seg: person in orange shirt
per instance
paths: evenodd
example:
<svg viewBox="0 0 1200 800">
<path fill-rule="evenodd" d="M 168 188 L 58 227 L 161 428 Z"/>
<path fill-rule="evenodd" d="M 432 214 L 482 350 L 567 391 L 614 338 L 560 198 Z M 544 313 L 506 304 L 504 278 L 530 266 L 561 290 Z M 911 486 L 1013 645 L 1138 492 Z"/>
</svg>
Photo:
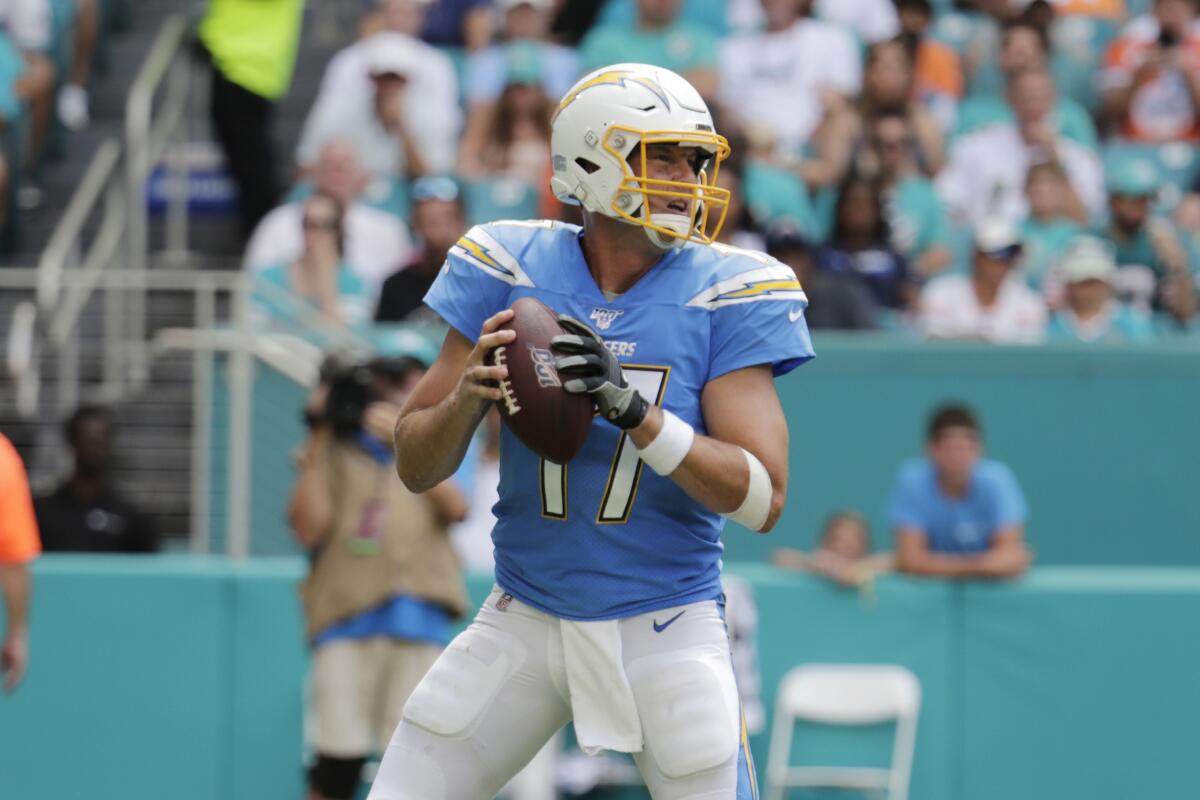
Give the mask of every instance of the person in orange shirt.
<svg viewBox="0 0 1200 800">
<path fill-rule="evenodd" d="M 897 0 L 897 9 L 902 31 L 900 37 L 908 49 L 914 64 L 912 91 L 913 99 L 930 108 L 943 131 L 952 129 L 956 106 L 964 94 L 964 79 L 962 65 L 958 55 L 951 46 L 928 35 L 934 16 L 933 8 L 929 0 Z"/>
<path fill-rule="evenodd" d="M 1119 126 L 1123 135 L 1136 141 L 1155 143 L 1200 139 L 1200 29 L 1195 0 L 1155 0 L 1152 14 L 1134 19 L 1109 48 L 1100 80 L 1103 97 L 1103 111 L 1110 121 Z"/>
<path fill-rule="evenodd" d="M 0 585 L 7 613 L 6 632 L 0 651 L 0 668 L 5 692 L 11 694 L 23 678 L 28 661 L 28 609 L 31 584 L 27 566 L 41 551 L 29 485 L 23 462 L 9 439 L 0 433 Z"/>
</svg>

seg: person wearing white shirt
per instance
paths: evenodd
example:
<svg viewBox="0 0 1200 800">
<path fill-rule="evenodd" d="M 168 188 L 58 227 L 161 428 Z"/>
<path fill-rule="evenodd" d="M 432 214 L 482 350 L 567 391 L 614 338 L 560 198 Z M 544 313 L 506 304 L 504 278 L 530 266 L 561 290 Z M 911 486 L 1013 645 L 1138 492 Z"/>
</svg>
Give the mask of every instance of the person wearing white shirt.
<svg viewBox="0 0 1200 800">
<path fill-rule="evenodd" d="M 816 14 L 822 19 L 842 25 L 852 30 L 869 45 L 895 37 L 900 31 L 899 19 L 893 0 L 815 0 Z"/>
<path fill-rule="evenodd" d="M 726 39 L 720 46 L 718 100 L 723 109 L 746 130 L 766 131 L 774 140 L 776 153 L 782 158 L 795 157 L 821 123 L 830 93 L 846 99 L 856 96 L 861 89 L 862 73 L 859 51 L 850 32 L 835 24 L 808 18 L 812 0 L 763 0 L 767 29 L 762 33 Z"/>
<path fill-rule="evenodd" d="M 1016 224 L 1028 215 L 1028 205 L 1025 193 L 1026 174 L 1032 163 L 1057 162 L 1063 167 L 1070 187 L 1068 213 L 1080 224 L 1088 224 L 1103 214 L 1105 201 L 1103 168 L 1098 157 L 1091 149 L 1061 136 L 1051 123 L 1055 100 L 1054 82 L 1045 67 L 1030 67 L 1016 73 L 1010 80 L 1008 98 L 1015 116 L 1015 122 L 1000 122 L 964 135 L 952 145 L 946 165 L 936 180 L 937 188 L 949 212 L 961 222 L 977 227 L 984 219 L 1001 218 Z"/>
<path fill-rule="evenodd" d="M 335 55 L 326 70 L 317 97 L 308 116 L 297 152 L 297 161 L 302 168 L 312 164 L 322 144 L 330 137 L 347 138 L 356 143 L 364 167 L 373 174 L 398 175 L 451 172 L 455 165 L 458 136 L 464 119 L 458 100 L 458 82 L 450 57 L 407 32 L 389 29 L 364 38 Z M 409 20 L 424 18 L 414 14 L 425 5 L 417 0 L 388 0 L 384 5 L 384 24 L 411 26 Z M 396 77 L 402 78 L 403 86 L 394 86 Z"/>
<path fill-rule="evenodd" d="M 325 144 L 312 171 L 316 192 L 333 196 L 344 205 L 345 257 L 346 264 L 365 284 L 372 299 L 376 297 L 384 279 L 400 264 L 408 263 L 413 253 L 413 244 L 408 228 L 402 220 L 392 214 L 361 202 L 370 178 L 358 165 L 352 145 L 336 138 Z M 243 258 L 244 265 L 250 270 L 259 271 L 276 264 L 294 262 L 303 251 L 302 219 L 303 203 L 295 202 L 278 206 L 266 215 L 253 232 Z"/>
<path fill-rule="evenodd" d="M 976 229 L 972 275 L 942 275 L 929 281 L 918 298 L 917 326 L 926 338 L 976 340 L 1000 344 L 1030 344 L 1042 342 L 1046 335 L 1047 312 L 1043 299 L 1014 274 L 1013 268 L 1021 254 L 1022 246 L 1018 230 L 1004 219 L 990 219 Z"/>
</svg>

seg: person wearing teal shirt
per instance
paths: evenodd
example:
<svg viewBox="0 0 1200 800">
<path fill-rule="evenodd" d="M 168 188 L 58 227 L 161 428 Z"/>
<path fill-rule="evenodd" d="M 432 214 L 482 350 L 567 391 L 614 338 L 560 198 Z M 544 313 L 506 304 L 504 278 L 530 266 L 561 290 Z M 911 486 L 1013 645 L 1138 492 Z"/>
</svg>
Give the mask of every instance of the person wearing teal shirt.
<svg viewBox="0 0 1200 800">
<path fill-rule="evenodd" d="M 706 27 L 680 19 L 678 0 L 664 3 L 659 0 L 638 0 L 636 21 L 630 25 L 604 24 L 592 30 L 580 44 L 581 63 L 583 74 L 610 64 L 627 63 L 648 63 L 681 73 L 704 97 L 711 98 L 715 93 L 717 81 L 716 61 L 717 37 Z"/>
<path fill-rule="evenodd" d="M 1059 263 L 1057 270 L 1065 285 L 1065 304 L 1053 314 L 1048 327 L 1048 338 L 1052 341 L 1070 341 L 1096 343 L 1143 342 L 1154 337 L 1150 316 L 1114 299 L 1113 282 L 1117 274 L 1117 267 L 1111 248 L 1100 239 L 1084 235 L 1073 242 Z"/>
<path fill-rule="evenodd" d="M 1062 256 L 1074 238 L 1084 232 L 1084 227 L 1069 216 L 1068 183 L 1061 166 L 1050 162 L 1032 165 L 1027 174 L 1026 187 L 1030 214 L 1020 225 L 1023 247 L 1023 271 L 1026 281 L 1031 288 L 1040 288 L 1047 274 Z"/>
<path fill-rule="evenodd" d="M 270 266 L 257 274 L 253 302 L 256 307 L 278 322 L 293 324 L 305 329 L 311 328 L 313 317 L 321 317 L 331 327 L 356 327 L 366 324 L 370 318 L 372 299 L 365 283 L 343 260 L 343 224 L 344 212 L 341 203 L 330 195 L 319 193 L 306 200 L 303 211 L 304 251 L 294 263 Z"/>
</svg>

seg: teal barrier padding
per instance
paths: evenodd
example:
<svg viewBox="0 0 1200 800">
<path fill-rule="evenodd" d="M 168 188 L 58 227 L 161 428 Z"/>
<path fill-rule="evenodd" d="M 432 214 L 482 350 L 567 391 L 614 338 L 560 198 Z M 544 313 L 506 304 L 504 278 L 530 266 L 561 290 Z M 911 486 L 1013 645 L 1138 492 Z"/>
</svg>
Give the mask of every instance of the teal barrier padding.
<svg viewBox="0 0 1200 800">
<path fill-rule="evenodd" d="M 988 454 L 1012 466 L 1031 507 L 1028 534 L 1039 564 L 1085 564 L 1200 565 L 1200 536 L 1195 535 L 1197 507 L 1193 476 L 1200 475 L 1200 426 L 1180 421 L 1195 419 L 1195 398 L 1200 396 L 1200 348 L 1185 342 L 1142 347 L 1045 346 L 1036 348 L 1002 348 L 953 343 L 891 342 L 878 337 L 814 336 L 817 358 L 776 382 L 790 425 L 790 475 L 788 503 L 776 530 L 764 537 L 729 524 L 723 537 L 728 560 L 763 560 L 777 545 L 813 546 L 822 518 L 841 506 L 863 510 L 871 520 L 879 546 L 890 546 L 891 536 L 884 523 L 884 506 L 901 460 L 922 454 L 926 418 L 933 406 L 952 398 L 970 403 L 980 415 Z"/>
<path fill-rule="evenodd" d="M 964 795 L 972 800 L 1057 800 L 1061 798 L 1181 798 L 1195 795 L 1200 712 L 1200 627 L 1200 573 L 1193 571 L 1040 570 L 1016 588 L 967 585 L 964 589 L 963 669 Z"/>
</svg>

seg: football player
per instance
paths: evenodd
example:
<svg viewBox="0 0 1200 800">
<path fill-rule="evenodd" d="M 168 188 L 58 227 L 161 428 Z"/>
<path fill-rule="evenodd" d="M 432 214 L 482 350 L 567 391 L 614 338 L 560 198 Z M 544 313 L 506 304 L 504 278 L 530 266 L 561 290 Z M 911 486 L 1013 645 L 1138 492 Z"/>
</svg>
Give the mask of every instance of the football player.
<svg viewBox="0 0 1200 800">
<path fill-rule="evenodd" d="M 723 619 L 720 536 L 726 517 L 762 533 L 776 524 L 786 495 L 788 428 L 772 380 L 814 356 L 803 314 L 808 300 L 791 270 L 760 253 L 714 244 L 729 197 L 714 181 L 729 148 L 697 91 L 675 72 L 641 64 L 620 64 L 587 74 L 566 94 L 552 124 L 553 191 L 583 209 L 583 228 L 554 221 L 498 222 L 474 227 L 454 245 L 425 302 L 451 325 L 439 357 L 402 410 L 395 433 L 398 459 L 400 477 L 413 491 L 425 491 L 453 474 L 507 370 L 484 360 L 493 348 L 513 342 L 510 305 L 520 297 L 533 296 L 558 312 L 564 333 L 553 340 L 558 373 L 566 392 L 591 394 L 600 415 L 579 454 L 565 466 L 543 461 L 504 429 L 495 529 L 496 587 L 469 628 L 445 651 L 410 698 L 370 794 L 371 800 L 482 800 L 493 797 L 554 732 L 573 719 L 583 749 L 631 751 L 655 800 L 755 798 L 757 793 Z"/>
</svg>

